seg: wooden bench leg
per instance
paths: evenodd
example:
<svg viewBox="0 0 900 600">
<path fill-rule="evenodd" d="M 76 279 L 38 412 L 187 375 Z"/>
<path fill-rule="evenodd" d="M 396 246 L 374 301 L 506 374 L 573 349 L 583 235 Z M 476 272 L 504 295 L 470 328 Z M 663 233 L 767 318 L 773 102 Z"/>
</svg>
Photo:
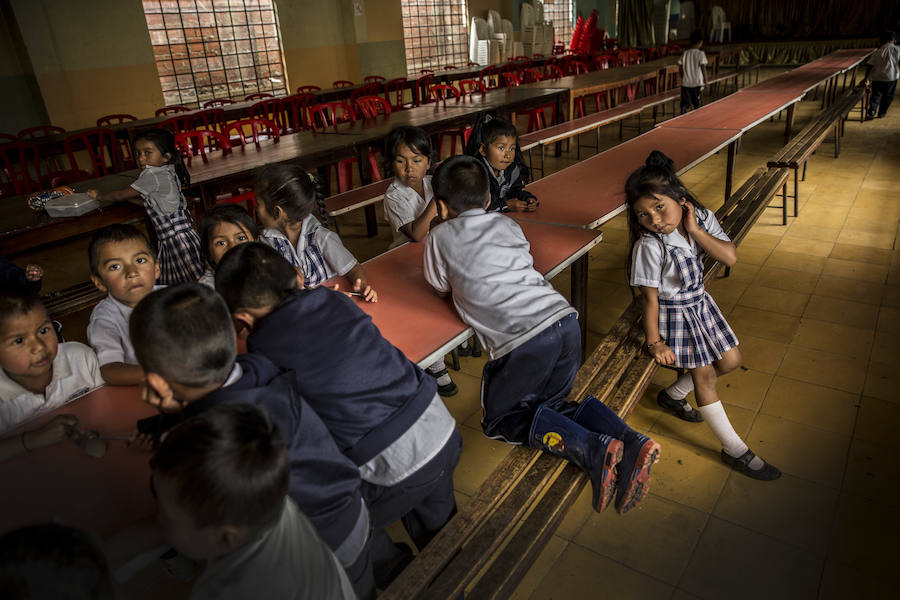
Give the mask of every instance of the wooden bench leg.
<svg viewBox="0 0 900 600">
<path fill-rule="evenodd" d="M 782 187 L 782 196 L 783 222 L 782 224 L 786 226 L 788 217 L 787 202 L 787 182 L 785 182 Z"/>
<path fill-rule="evenodd" d="M 731 195 L 732 191 L 734 173 L 735 159 L 735 154 L 736 154 L 738 139 L 728 145 L 728 150 L 726 170 L 725 191 L 725 201 L 727 201 Z"/>
<path fill-rule="evenodd" d="M 371 204 L 364 207 L 364 212 L 366 224 L 367 237 L 374 237 L 378 235 L 377 226 L 377 218 L 374 204 Z"/>
<path fill-rule="evenodd" d="M 571 302 L 573 306 L 578 312 L 579 323 L 581 331 L 582 343 L 582 361 L 586 358 L 587 340 L 586 342 L 587 328 L 587 302 L 588 280 L 588 254 L 586 253 L 572 264 L 571 274 Z"/>
<path fill-rule="evenodd" d="M 787 109 L 787 114 L 785 127 L 784 144 L 785 146 L 789 143 L 792 133 L 795 115 L 795 111 L 796 103 L 790 105 Z"/>
<path fill-rule="evenodd" d="M 796 218 L 798 215 L 798 206 L 799 188 L 799 184 L 798 179 L 799 169 L 794 169 L 794 217 Z M 804 172 L 805 170 L 806 163 L 804 163 Z"/>
</svg>

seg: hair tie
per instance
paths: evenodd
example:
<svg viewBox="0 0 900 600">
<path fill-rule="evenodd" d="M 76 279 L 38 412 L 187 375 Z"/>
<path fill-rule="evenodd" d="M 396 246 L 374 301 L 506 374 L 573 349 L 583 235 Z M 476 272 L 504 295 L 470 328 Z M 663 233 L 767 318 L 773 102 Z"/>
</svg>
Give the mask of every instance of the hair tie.
<svg viewBox="0 0 900 600">
<path fill-rule="evenodd" d="M 484 123 L 487 123 L 491 121 L 493 117 L 489 114 L 486 114 L 484 119 Z"/>
<path fill-rule="evenodd" d="M 295 181 L 297 181 L 297 178 L 293 177 L 287 180 L 270 193 L 274 195 L 282 189 L 289 184 Z"/>
</svg>

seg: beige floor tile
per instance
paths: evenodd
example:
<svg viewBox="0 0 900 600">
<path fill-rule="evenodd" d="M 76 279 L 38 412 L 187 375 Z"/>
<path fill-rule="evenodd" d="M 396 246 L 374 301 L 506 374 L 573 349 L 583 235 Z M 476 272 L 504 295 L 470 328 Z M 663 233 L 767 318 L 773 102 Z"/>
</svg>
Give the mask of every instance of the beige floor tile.
<svg viewBox="0 0 900 600">
<path fill-rule="evenodd" d="M 728 467 L 721 462 L 718 448 L 715 452 L 675 438 L 654 433 L 653 439 L 661 445 L 661 459 L 652 469 L 651 492 L 662 497 L 707 513 L 711 512 L 730 472 Z M 702 424 L 684 424 L 696 428 L 707 426 Z"/>
<path fill-rule="evenodd" d="M 737 305 L 728 315 L 727 319 L 730 325 L 736 333 L 740 340 L 744 334 L 751 334 L 763 338 L 783 343 L 789 343 L 793 337 L 794 333 L 799 325 L 800 320 L 796 317 Z"/>
<path fill-rule="evenodd" d="M 553 568 L 556 561 L 565 549 L 568 544 L 565 540 L 554 535 L 548 542 L 520 583 L 509 598 L 509 600 L 527 600 L 531 597 L 536 587 L 540 582 Z"/>
<path fill-rule="evenodd" d="M 803 314 L 804 318 L 830 322 L 861 329 L 874 330 L 877 322 L 878 312 L 878 306 L 840 299 L 821 296 L 813 294 Z"/>
<path fill-rule="evenodd" d="M 884 286 L 874 283 L 869 283 L 841 277 L 835 277 L 827 275 L 821 275 L 814 291 L 815 295 L 869 304 L 880 304 Z"/>
<path fill-rule="evenodd" d="M 805 213 L 801 213 L 797 220 L 805 225 L 819 226 L 825 228 L 833 229 L 842 227 L 848 215 L 835 212 L 828 212 L 822 213 L 815 211 L 808 211 Z"/>
<path fill-rule="evenodd" d="M 888 579 L 889 573 L 878 572 L 873 569 L 857 569 L 832 560 L 827 560 L 820 587 L 819 600 L 845 600 L 851 598 L 888 598 L 896 593 L 896 584 Z"/>
<path fill-rule="evenodd" d="M 873 442 L 883 444 L 888 443 L 896 438 L 896 432 L 900 430 L 900 403 L 890 401 L 863 395 L 854 432 L 854 437 Z"/>
<path fill-rule="evenodd" d="M 785 238 L 799 238 L 831 242 L 836 241 L 841 231 L 840 227 L 832 228 L 826 228 L 794 222 L 789 227 L 785 234 Z"/>
<path fill-rule="evenodd" d="M 870 362 L 865 380 L 864 394 L 893 402 L 900 403 L 900 370 L 891 365 L 879 362 Z"/>
<path fill-rule="evenodd" d="M 900 267 L 896 266 L 892 266 L 888 273 L 887 284 L 895 286 L 900 285 Z"/>
<path fill-rule="evenodd" d="M 780 468 L 783 472 L 833 488 L 838 488 L 841 482 L 843 465 L 851 438 L 766 414 L 759 414 L 746 440 L 749 448 L 765 460 Z"/>
<path fill-rule="evenodd" d="M 871 352 L 871 359 L 880 362 L 894 366 L 900 366 L 900 352 L 896 351 L 897 342 L 896 335 L 885 332 L 876 331 Z"/>
<path fill-rule="evenodd" d="M 595 596 L 601 589 L 604 596 L 626 600 L 656 600 L 670 597 L 673 588 L 658 580 L 628 568 L 613 560 L 576 545 L 569 544 L 564 549 L 549 571 L 535 587 L 530 600 L 548 600 L 554 598 L 563 598 L 574 599 Z"/>
<path fill-rule="evenodd" d="M 489 360 L 488 352 L 482 348 L 482 357 L 460 357 L 460 372 L 476 378 L 480 381 L 484 364 Z M 449 354 L 445 361 L 447 365 L 448 371 L 453 378 L 457 372 L 451 368 L 451 362 Z M 469 343 L 471 344 L 472 340 L 470 337 Z"/>
<path fill-rule="evenodd" d="M 727 482 L 714 512 L 715 516 L 799 547 L 817 556 L 824 557 L 827 551 L 827 542 L 838 499 L 838 491 L 786 474 L 773 482 L 761 482 L 734 472 Z"/>
<path fill-rule="evenodd" d="M 771 253 L 770 249 L 751 246 L 740 246 L 737 250 L 737 259 L 740 263 L 756 265 L 760 265 L 764 263 Z"/>
<path fill-rule="evenodd" d="M 885 285 L 883 288 L 883 292 L 881 301 L 883 306 L 887 306 L 893 308 L 900 308 L 900 285 Z"/>
<path fill-rule="evenodd" d="M 875 219 L 866 217 L 850 216 L 846 221 L 842 230 L 845 229 L 853 231 L 871 232 L 881 234 L 892 234 L 896 229 L 896 224 L 890 219 Z"/>
<path fill-rule="evenodd" d="M 772 380 L 772 373 L 753 370 L 742 366 L 729 373 L 723 375 L 718 379 L 717 391 L 720 398 L 729 408 L 730 412 L 734 406 L 757 412 L 761 406 Z"/>
<path fill-rule="evenodd" d="M 673 585 L 677 583 L 706 524 L 709 515 L 705 513 L 649 493 L 638 507 L 625 516 L 621 516 L 610 510 L 590 517 L 574 541 L 578 544 L 641 572 Z M 632 540 L 653 539 L 653 543 L 648 545 L 635 545 Z"/>
<path fill-rule="evenodd" d="M 782 239 L 782 235 L 773 235 L 769 233 L 763 233 L 755 228 L 741 241 L 740 245 L 745 248 L 750 247 L 758 248 L 766 250 L 773 250 L 779 243 Z"/>
<path fill-rule="evenodd" d="M 680 589 L 676 589 L 673 593 L 669 600 L 700 600 L 698 597 L 685 591 Z"/>
<path fill-rule="evenodd" d="M 888 249 L 850 243 L 836 243 L 830 255 L 830 258 L 874 264 L 886 265 L 890 264 L 892 251 Z"/>
<path fill-rule="evenodd" d="M 800 271 L 769 267 L 761 269 L 752 285 L 756 285 L 799 293 L 808 294 L 812 293 L 820 276 L 816 274 L 800 272 Z"/>
<path fill-rule="evenodd" d="M 886 533 L 900 531 L 900 512 L 890 505 L 878 500 L 872 500 L 849 493 L 842 493 L 831 540 L 829 557 L 865 572 L 884 573 L 893 573 L 900 555 L 896 544 L 885 538 Z"/>
<path fill-rule="evenodd" d="M 851 445 L 842 487 L 846 492 L 895 507 L 900 507 L 900 457 L 891 438 L 884 438 L 878 443 L 854 437 Z"/>
<path fill-rule="evenodd" d="M 783 251 L 822 257 L 826 257 L 830 255 L 834 246 L 834 242 L 807 239 L 803 238 L 792 237 L 790 238 L 784 238 L 778 246 L 778 249 Z"/>
<path fill-rule="evenodd" d="M 888 272 L 888 267 L 884 265 L 878 265 L 861 262 L 829 258 L 826 262 L 823 273 L 825 275 L 840 277 L 874 283 L 884 283 Z"/>
<path fill-rule="evenodd" d="M 770 373 L 774 373 L 779 367 L 788 347 L 786 343 L 781 343 L 750 335 L 739 335 L 739 348 L 742 358 L 742 366 L 752 370 Z"/>
<path fill-rule="evenodd" d="M 663 410 L 656 403 L 656 398 L 659 391 L 664 385 L 671 385 L 675 380 L 674 375 L 670 370 L 659 369 L 658 373 L 665 377 L 659 380 L 666 383 L 650 385 L 635 406 L 632 412 L 627 419 L 629 426 L 638 431 L 643 432 L 649 431 L 658 419 Z"/>
<path fill-rule="evenodd" d="M 845 355 L 857 358 L 868 358 L 870 353 L 875 332 L 867 329 L 861 329 L 814 319 L 802 318 L 793 340 L 793 345 Z"/>
<path fill-rule="evenodd" d="M 454 487 L 468 495 L 474 495 L 485 480 L 510 451 L 513 446 L 499 441 L 489 439 L 480 431 L 464 425 L 460 427 L 463 438 L 463 447 L 460 460 L 454 472 Z"/>
<path fill-rule="evenodd" d="M 573 541 L 582 529 L 589 518 L 593 515 L 597 515 L 592 504 L 592 487 L 590 483 L 587 483 L 565 516 L 556 532 L 556 535 L 568 541 Z M 615 508 L 609 507 L 610 514 L 615 514 Z"/>
<path fill-rule="evenodd" d="M 882 306 L 879 313 L 878 322 L 876 326 L 876 330 L 896 334 L 900 333 L 900 309 Z"/>
<path fill-rule="evenodd" d="M 842 231 L 837 240 L 839 244 L 851 244 L 861 246 L 866 246 L 879 249 L 889 250 L 893 248 L 894 237 L 892 232 L 878 233 L 870 231 L 860 231 L 852 229 L 848 229 L 845 227 Z"/>
<path fill-rule="evenodd" d="M 660 435 L 677 439 L 684 442 L 717 454 L 721 449 L 721 444 L 708 425 L 703 422 L 697 423 L 687 422 L 680 419 L 673 414 L 664 411 L 650 430 L 649 436 L 656 437 Z M 748 409 L 728 402 L 728 398 L 720 389 L 720 396 L 724 401 L 727 414 L 735 430 L 740 436 L 745 437 L 750 430 L 757 409 Z M 696 401 L 692 393 L 687 398 L 692 407 L 697 408 Z M 765 393 L 759 394 L 760 402 Z M 729 394 L 730 390 L 726 389 L 724 393 Z"/>
<path fill-rule="evenodd" d="M 843 435 L 852 435 L 857 411 L 858 395 L 779 376 L 774 378 L 761 410 L 766 414 L 794 421 Z"/>
<path fill-rule="evenodd" d="M 757 285 L 752 285 L 747 289 L 738 302 L 739 305 L 783 314 L 801 316 L 809 300 L 809 294 L 789 291 Z"/>
<path fill-rule="evenodd" d="M 860 393 L 866 380 L 865 372 L 867 359 L 852 358 L 833 353 L 791 346 L 787 352 L 777 373 L 782 376 L 823 386 L 835 388 L 856 394 Z"/>
<path fill-rule="evenodd" d="M 705 599 L 714 600 L 724 599 L 735 600 L 781 599 L 792 600 L 815 598 L 822 569 L 823 561 L 809 553 L 780 542 L 772 538 L 716 518 L 711 517 L 678 587 Z M 748 574 L 748 565 L 753 565 L 753 570 L 766 576 L 755 577 Z"/>
<path fill-rule="evenodd" d="M 740 262 L 732 268 L 729 278 L 736 282 L 743 283 L 749 283 L 753 281 L 760 269 L 759 265 L 748 264 Z"/>
<path fill-rule="evenodd" d="M 815 274 L 820 274 L 824 267 L 826 259 L 823 257 L 816 257 L 805 254 L 784 251 L 776 248 L 771 254 L 764 264 L 765 267 L 773 267 Z"/>
</svg>

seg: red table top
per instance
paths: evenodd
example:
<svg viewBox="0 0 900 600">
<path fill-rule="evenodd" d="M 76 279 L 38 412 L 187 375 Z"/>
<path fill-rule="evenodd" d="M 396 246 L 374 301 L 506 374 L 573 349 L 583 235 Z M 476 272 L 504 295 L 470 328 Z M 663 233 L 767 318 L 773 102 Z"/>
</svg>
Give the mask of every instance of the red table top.
<svg viewBox="0 0 900 600">
<path fill-rule="evenodd" d="M 86 456 L 73 442 L 65 442 L 31 451 L 0 464 L 0 478 L 3 482 L 2 507 L 0 511 L 0 532 L 27 525 L 57 521 L 74 526 L 94 530 L 103 535 L 107 535 L 155 513 L 155 503 L 149 490 L 149 452 L 126 446 L 123 441 L 108 441 L 108 452 L 102 459 Z M 94 429 L 104 436 L 122 435 L 132 432 L 138 419 L 156 414 L 154 408 L 139 401 L 136 387 L 115 387 L 105 386 L 19 428 L 30 430 L 59 414 L 74 414 L 78 416 L 80 430 Z"/>
<path fill-rule="evenodd" d="M 751 92 L 751 87 L 680 116 L 660 123 L 657 128 L 676 128 L 737 130 L 746 131 L 767 118 L 799 100 L 803 92 L 793 91 L 767 90 L 763 93 Z"/>
<path fill-rule="evenodd" d="M 642 165 L 652 150 L 661 150 L 674 160 L 677 172 L 682 173 L 741 136 L 740 130 L 701 129 L 686 131 L 680 128 L 664 128 L 657 128 L 604 152 L 530 184 L 527 189 L 539 198 L 540 206 L 536 211 L 529 213 L 512 213 L 517 221 L 531 221 L 581 227 L 593 227 L 621 209 L 624 202 L 624 185 L 629 175 Z"/>
</svg>

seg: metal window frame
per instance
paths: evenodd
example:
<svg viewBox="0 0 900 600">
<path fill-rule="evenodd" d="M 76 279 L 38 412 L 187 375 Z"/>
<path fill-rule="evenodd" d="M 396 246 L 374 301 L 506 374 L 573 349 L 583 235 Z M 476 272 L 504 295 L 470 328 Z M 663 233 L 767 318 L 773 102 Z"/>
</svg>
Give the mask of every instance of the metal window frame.
<svg viewBox="0 0 900 600">
<path fill-rule="evenodd" d="M 574 0 L 544 0 L 544 20 L 553 22 L 554 31 L 554 35 L 556 43 L 563 42 L 567 47 L 571 41 L 574 28 Z"/>
<path fill-rule="evenodd" d="M 405 51 L 408 77 L 419 78 L 421 69 L 431 69 L 438 73 L 446 65 L 465 66 L 468 61 L 468 9 L 466 0 L 401 0 Z"/>
</svg>

